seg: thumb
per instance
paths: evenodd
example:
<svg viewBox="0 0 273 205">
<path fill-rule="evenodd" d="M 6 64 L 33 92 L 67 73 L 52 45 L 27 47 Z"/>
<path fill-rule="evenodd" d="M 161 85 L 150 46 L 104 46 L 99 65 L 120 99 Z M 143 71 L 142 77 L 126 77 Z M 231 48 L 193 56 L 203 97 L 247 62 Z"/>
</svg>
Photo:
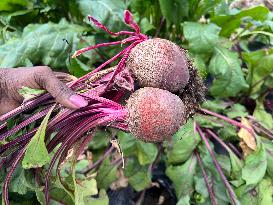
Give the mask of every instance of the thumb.
<svg viewBox="0 0 273 205">
<path fill-rule="evenodd" d="M 36 83 L 41 87 L 46 90 L 55 98 L 57 102 L 70 109 L 76 109 L 87 106 L 88 102 L 82 97 L 76 94 L 67 86 L 56 77 L 53 72 L 50 68 L 45 66 L 38 67 L 39 71 L 34 73 L 34 78 Z"/>
</svg>

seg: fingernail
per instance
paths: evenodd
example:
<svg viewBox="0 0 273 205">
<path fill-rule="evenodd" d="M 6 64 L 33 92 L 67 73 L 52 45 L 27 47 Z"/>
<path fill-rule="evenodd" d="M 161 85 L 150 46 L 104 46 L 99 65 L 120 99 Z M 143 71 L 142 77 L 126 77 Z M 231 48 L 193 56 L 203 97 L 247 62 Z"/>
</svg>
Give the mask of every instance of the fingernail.
<svg viewBox="0 0 273 205">
<path fill-rule="evenodd" d="M 79 108 L 84 107 L 88 105 L 88 102 L 82 97 L 78 95 L 74 94 L 75 95 L 72 95 L 69 99 L 71 103 L 75 106 Z"/>
</svg>

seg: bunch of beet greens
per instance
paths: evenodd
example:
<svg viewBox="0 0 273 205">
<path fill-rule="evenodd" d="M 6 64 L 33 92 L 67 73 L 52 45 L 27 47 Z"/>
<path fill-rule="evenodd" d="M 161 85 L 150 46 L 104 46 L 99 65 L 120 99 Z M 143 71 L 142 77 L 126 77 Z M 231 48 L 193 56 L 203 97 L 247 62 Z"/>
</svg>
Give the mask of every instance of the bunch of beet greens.
<svg viewBox="0 0 273 205">
<path fill-rule="evenodd" d="M 86 75 L 67 84 L 71 88 L 89 102 L 88 106 L 77 110 L 70 110 L 56 103 L 50 94 L 44 94 L 28 101 L 14 110 L 0 117 L 0 141 L 4 142 L 0 149 L 0 168 L 9 169 L 3 187 L 3 200 L 5 205 L 9 204 L 8 195 L 8 185 L 17 166 L 22 160 L 29 150 L 27 148 L 35 136 L 44 134 L 46 148 L 49 153 L 55 151 L 47 170 L 44 186 L 46 203 L 50 204 L 49 187 L 49 178 L 55 164 L 58 163 L 58 168 L 65 159 L 68 152 L 77 141 L 82 140 L 78 150 L 83 150 L 95 133 L 95 128 L 101 126 L 111 127 L 130 132 L 138 139 L 149 142 L 160 142 L 168 139 L 199 109 L 203 113 L 215 116 L 238 127 L 245 128 L 254 135 L 254 131 L 238 122 L 213 112 L 199 108 L 199 104 L 204 100 L 204 86 L 185 50 L 165 39 L 150 39 L 140 32 L 140 28 L 134 21 L 130 11 L 124 11 L 124 22 L 134 31 L 122 31 L 113 33 L 90 15 L 89 18 L 95 25 L 114 37 L 127 36 L 123 40 L 91 46 L 77 51 L 72 57 L 76 57 L 84 52 L 101 47 L 116 45 L 128 45 L 123 50 Z M 211 149 L 207 139 L 201 127 L 196 123 L 195 129 L 204 141 L 210 153 L 214 163 L 228 191 L 232 204 L 237 204 L 236 196 L 225 176 Z M 36 109 L 35 113 L 23 119 L 14 127 L 7 129 L 8 120 L 26 111 Z M 213 204 L 218 204 L 208 182 L 206 172 L 203 168 L 199 153 L 195 152 Z M 18 136 L 18 132 L 34 122 L 44 117 L 41 127 L 34 127 L 26 133 Z M 205 133 L 216 139 L 225 147 L 226 145 L 209 129 Z M 108 66 L 115 61 L 119 61 L 117 65 L 113 67 Z M 12 137 L 17 133 L 16 138 Z M 42 110 L 37 108 L 42 106 Z M 46 129 L 42 128 L 46 125 Z"/>
</svg>

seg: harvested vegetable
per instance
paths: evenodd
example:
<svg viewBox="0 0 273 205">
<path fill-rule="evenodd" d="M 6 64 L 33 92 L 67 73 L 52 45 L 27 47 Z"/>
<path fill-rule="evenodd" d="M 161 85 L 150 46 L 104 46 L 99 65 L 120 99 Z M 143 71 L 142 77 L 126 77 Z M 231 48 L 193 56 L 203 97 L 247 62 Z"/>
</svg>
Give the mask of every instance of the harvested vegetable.
<svg viewBox="0 0 273 205">
<path fill-rule="evenodd" d="M 144 141 L 151 142 L 160 142 L 164 140 L 169 139 L 173 134 L 177 132 L 180 127 L 186 120 L 184 116 L 185 112 L 185 107 L 181 99 L 177 96 L 165 90 L 160 89 L 156 88 L 146 87 L 138 90 L 131 95 L 127 103 L 127 107 L 129 114 L 128 120 L 129 131 L 136 137 Z"/>
<path fill-rule="evenodd" d="M 64 161 L 69 150 L 80 140 L 87 139 L 85 143 L 81 144 L 78 149 L 82 150 L 94 134 L 94 130 L 99 126 L 107 126 L 130 132 L 139 139 L 150 142 L 160 142 L 171 137 L 187 119 L 195 113 L 204 97 L 204 86 L 190 60 L 186 56 L 185 51 L 169 41 L 161 39 L 149 40 L 147 36 L 140 33 L 140 29 L 134 21 L 130 12 L 125 10 L 124 21 L 135 31 L 122 31 L 115 33 L 111 32 L 103 25 L 91 16 L 88 17 L 94 24 L 111 35 L 115 36 L 130 35 L 121 41 L 100 44 L 81 49 L 71 57 L 76 57 L 82 53 L 99 47 L 132 43 L 123 50 L 91 72 L 84 76 L 67 84 L 70 87 L 90 103 L 85 107 L 77 110 L 70 110 L 54 102 L 53 98 L 48 93 L 29 100 L 23 105 L 4 115 L 0 116 L 1 130 L 0 140 L 4 140 L 15 134 L 20 130 L 45 116 L 52 111 L 51 118 L 48 122 L 45 135 L 40 138 L 45 140 L 45 144 L 49 154 L 57 147 L 49 165 L 45 179 L 45 188 L 46 204 L 50 204 L 49 189 L 49 179 L 54 166 L 58 162 L 58 167 Z M 162 46 L 163 50 L 156 55 L 150 55 L 150 60 L 157 65 L 164 64 L 155 79 L 159 83 L 152 86 L 139 89 L 129 97 L 127 106 L 122 106 L 123 100 L 136 88 L 132 72 L 137 73 L 137 67 L 131 63 L 132 69 L 128 68 L 134 56 L 143 46 L 151 44 L 158 46 Z M 39 128 L 36 126 L 27 132 L 10 140 L 0 148 L 1 161 L 0 167 L 12 167 L 7 174 L 3 189 L 4 204 L 9 204 L 8 195 L 8 185 L 16 167 L 24 157 L 29 143 Z M 38 108 L 41 106 L 44 108 L 38 110 L 31 116 L 26 118 L 15 126 L 5 132 L 8 120 L 27 110 Z M 119 58 L 121 58 L 118 64 L 114 67 L 103 69 Z M 166 64 L 162 63 L 165 48 L 169 58 Z M 178 95 L 173 94 L 166 90 L 176 91 Z M 137 78 L 142 86 L 141 77 Z M 145 66 L 141 72 L 145 74 Z M 149 79 L 154 78 L 149 73 Z M 37 168 L 32 166 L 31 162 L 28 167 Z M 164 89 L 153 88 L 159 87 Z"/>
<path fill-rule="evenodd" d="M 133 48 L 130 53 L 126 62 L 126 66 L 133 74 L 136 78 L 138 82 L 141 87 L 154 87 L 169 90 L 167 91 L 175 92 L 184 88 L 187 84 L 189 79 L 188 62 L 185 50 L 182 49 L 178 46 L 170 41 L 163 39 L 156 38 L 154 39 L 150 39 L 140 43 Z"/>
</svg>

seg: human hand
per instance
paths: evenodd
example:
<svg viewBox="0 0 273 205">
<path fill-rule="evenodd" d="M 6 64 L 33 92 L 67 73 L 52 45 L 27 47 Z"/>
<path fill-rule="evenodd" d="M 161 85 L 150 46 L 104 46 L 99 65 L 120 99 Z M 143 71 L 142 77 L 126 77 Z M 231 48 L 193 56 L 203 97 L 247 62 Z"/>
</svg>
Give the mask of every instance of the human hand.
<svg viewBox="0 0 273 205">
<path fill-rule="evenodd" d="M 8 69 L 0 69 L 0 115 L 1 115 L 20 106 L 24 99 L 19 93 L 18 90 L 22 88 L 22 86 L 29 87 L 35 89 L 43 89 L 49 92 L 56 100 L 59 103 L 70 109 L 77 109 L 83 107 L 85 107 L 88 103 L 84 98 L 76 94 L 68 87 L 56 77 L 56 73 L 53 72 L 49 67 L 45 66 L 36 66 L 34 67 L 24 67 Z"/>
</svg>

